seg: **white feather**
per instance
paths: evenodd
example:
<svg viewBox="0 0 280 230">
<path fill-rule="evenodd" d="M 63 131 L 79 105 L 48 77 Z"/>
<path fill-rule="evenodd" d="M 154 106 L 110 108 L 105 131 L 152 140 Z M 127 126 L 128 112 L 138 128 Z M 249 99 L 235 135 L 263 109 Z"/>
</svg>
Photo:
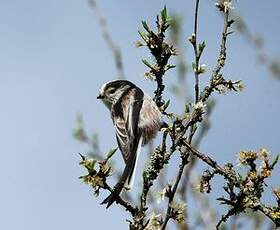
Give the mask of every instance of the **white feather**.
<svg viewBox="0 0 280 230">
<path fill-rule="evenodd" d="M 132 137 L 134 136 L 132 122 L 132 117 L 133 111 L 132 113 L 133 105 L 131 105 L 129 106 L 128 117 L 129 115 L 128 120 L 128 129 Z"/>
<path fill-rule="evenodd" d="M 133 186 L 135 178 L 137 165 L 139 157 L 142 144 L 142 141 L 143 139 L 141 135 L 137 148 L 136 155 L 135 163 L 133 168 L 126 182 L 125 183 L 125 188 L 128 190 L 130 190 Z M 129 179 L 130 177 L 130 181 Z"/>
</svg>

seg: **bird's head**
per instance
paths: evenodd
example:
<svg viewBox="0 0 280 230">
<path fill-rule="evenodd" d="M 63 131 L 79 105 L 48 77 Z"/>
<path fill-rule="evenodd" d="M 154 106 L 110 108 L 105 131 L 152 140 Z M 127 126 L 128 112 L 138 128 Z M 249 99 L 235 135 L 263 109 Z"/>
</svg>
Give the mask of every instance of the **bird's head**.
<svg viewBox="0 0 280 230">
<path fill-rule="evenodd" d="M 97 98 L 97 99 L 101 99 L 108 107 L 110 107 L 119 100 L 126 91 L 131 88 L 136 87 L 134 84 L 126 80 L 116 80 L 105 83 L 101 88 L 100 88 L 98 97 Z"/>
</svg>

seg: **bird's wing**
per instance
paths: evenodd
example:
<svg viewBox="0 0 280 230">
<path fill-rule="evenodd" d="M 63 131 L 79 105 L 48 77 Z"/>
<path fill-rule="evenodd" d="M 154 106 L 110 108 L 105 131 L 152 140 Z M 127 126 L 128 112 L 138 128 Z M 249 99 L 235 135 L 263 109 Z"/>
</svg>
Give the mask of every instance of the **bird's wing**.
<svg viewBox="0 0 280 230">
<path fill-rule="evenodd" d="M 107 204 L 107 208 L 114 202 L 124 186 L 125 182 L 130 187 L 133 182 L 133 178 L 137 159 L 137 155 L 139 152 L 142 142 L 142 135 L 140 130 L 138 127 L 139 116 L 143 101 L 144 94 L 141 90 L 135 92 L 134 100 L 129 104 L 128 111 L 126 119 L 116 118 L 115 119 L 113 115 L 113 121 L 115 125 L 117 139 L 119 147 L 121 151 L 126 164 L 125 168 L 118 182 L 114 187 L 114 191 L 100 204 Z"/>
<path fill-rule="evenodd" d="M 120 151 L 121 151 L 124 160 L 126 163 L 129 157 L 129 136 L 128 132 L 126 128 L 125 122 L 123 119 L 119 118 L 115 118 L 114 120 L 114 124 L 116 133 L 116 137 Z"/>
<path fill-rule="evenodd" d="M 121 114 L 123 116 L 113 116 L 113 121 L 115 128 L 118 145 L 122 153 L 125 163 L 127 163 L 131 155 L 135 155 L 137 151 L 138 146 L 140 137 L 139 133 L 140 131 L 138 127 L 139 115 L 142 107 L 144 94 L 141 90 L 136 90 L 131 92 L 134 94 L 134 101 L 128 101 L 128 105 L 126 106 L 123 105 L 122 107 L 126 107 L 126 112 L 123 111 Z"/>
</svg>

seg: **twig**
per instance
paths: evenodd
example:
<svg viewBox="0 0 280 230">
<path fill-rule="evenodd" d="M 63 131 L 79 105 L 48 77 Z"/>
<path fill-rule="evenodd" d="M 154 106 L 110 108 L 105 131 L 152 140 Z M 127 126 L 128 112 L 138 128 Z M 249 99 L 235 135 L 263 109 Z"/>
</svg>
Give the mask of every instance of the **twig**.
<svg viewBox="0 0 280 230">
<path fill-rule="evenodd" d="M 200 0 L 196 0 L 195 13 L 194 31 L 194 40 L 193 45 L 195 56 L 195 68 L 196 66 L 195 75 L 195 102 L 197 103 L 199 100 L 199 63 L 201 54 L 200 56 L 199 54 L 197 44 L 197 37 L 198 19 L 199 1 Z"/>
<path fill-rule="evenodd" d="M 221 166 L 208 155 L 200 152 L 192 147 L 188 142 L 187 140 L 182 140 L 182 144 L 187 147 L 188 151 L 190 151 L 192 154 L 200 159 L 215 170 L 215 172 L 221 175 L 229 181 L 235 186 L 238 188 L 243 190 L 243 186 L 244 185 L 239 182 L 237 177 L 233 174 L 228 172 L 226 169 Z M 254 210 L 255 211 L 257 210 L 261 212 L 265 215 L 275 223 L 277 227 L 280 227 L 280 220 L 279 218 L 277 219 L 273 216 L 271 208 L 266 207 L 264 204 L 263 205 L 259 199 L 255 197 L 251 198 L 250 196 L 248 197 L 252 202 L 252 206 L 250 207 L 244 207 L 244 209 L 246 208 L 250 208 Z M 240 196 L 243 197 L 247 194 L 241 193 Z M 242 198 L 240 202 L 238 201 L 239 204 L 243 201 Z M 230 215 L 226 215 L 228 219 Z M 238 208 L 240 208 L 239 205 Z"/>
<path fill-rule="evenodd" d="M 199 61 L 201 56 L 201 52 L 199 53 L 197 45 L 197 36 L 198 20 L 199 0 L 196 0 L 195 12 L 194 29 L 194 36 L 191 42 L 193 46 L 195 55 L 195 71 L 194 69 L 195 77 L 195 102 L 197 103 L 199 100 Z M 172 210 L 171 209 L 171 203 L 172 203 L 177 190 L 178 186 L 183 174 L 185 166 L 188 164 L 188 157 L 184 158 L 182 156 L 182 161 L 177 174 L 175 182 L 170 195 L 169 196 L 168 206 L 163 223 L 162 227 L 160 228 L 163 230 L 166 228 L 168 222 L 171 217 L 170 214 Z M 194 133 L 193 128 L 194 130 L 194 126 L 192 124 L 191 128 L 191 132 L 189 133 Z M 191 143 L 191 139 L 190 137 L 190 141 Z"/>
<path fill-rule="evenodd" d="M 141 198 L 140 211 L 146 209 L 147 196 L 150 188 L 152 185 L 153 184 L 151 180 L 155 180 L 157 177 L 159 173 L 161 168 L 159 168 L 159 171 L 155 173 L 154 177 L 153 178 L 149 177 L 150 178 L 145 178 L 145 175 L 143 179 L 144 179 L 143 189 L 141 194 Z M 151 157 L 155 157 L 153 156 L 157 154 L 157 152 L 162 155 L 161 157 L 162 163 L 165 163 L 166 148 L 166 144 L 167 132 L 165 132 L 163 133 L 162 142 L 160 148 L 160 151 L 158 151 L 159 148 L 157 148 L 154 152 Z M 149 170 L 148 168 L 147 172 Z"/>
<path fill-rule="evenodd" d="M 168 222 L 171 217 L 171 215 L 170 214 L 172 209 L 171 206 L 172 203 L 176 192 L 180 181 L 184 170 L 185 164 L 186 166 L 185 162 L 182 162 L 179 168 L 179 171 L 176 178 L 175 182 L 171 191 L 171 194 L 169 196 L 168 206 L 167 210 L 163 223 L 161 227 L 161 230 L 164 230 L 166 227 Z"/>
<path fill-rule="evenodd" d="M 182 183 L 180 190 L 181 199 L 185 201 L 185 204 L 187 201 L 187 197 L 186 195 L 189 181 L 191 174 L 192 171 L 196 163 L 197 159 L 197 158 L 190 156 L 190 161 L 185 171 Z M 208 105 L 206 112 L 206 116 L 203 121 L 201 126 L 200 127 L 199 133 L 194 141 L 193 145 L 196 149 L 199 146 L 204 136 L 205 136 L 209 129 L 209 122 L 210 124 L 209 118 L 211 115 L 213 108 L 214 104 L 210 106 L 208 103 L 207 107 Z"/>
<path fill-rule="evenodd" d="M 157 28 L 156 32 L 150 29 L 146 21 L 142 21 L 142 24 L 145 30 L 146 31 L 139 31 L 140 36 L 143 40 L 156 61 L 156 63 L 150 64 L 146 59 L 142 60 L 145 65 L 151 69 L 145 75 L 153 77 L 157 84 L 157 88 L 154 92 L 155 95 L 153 99 L 156 103 L 159 108 L 163 106 L 165 102 L 162 97 L 163 92 L 166 86 L 163 83 L 163 77 L 166 71 L 175 67 L 174 65 L 170 65 L 168 64 L 170 57 L 176 55 L 176 51 L 173 46 L 166 43 L 165 38 L 165 33 L 170 25 L 166 7 L 165 7 L 161 12 L 161 16 L 157 15 L 157 21 L 156 19 Z"/>
<path fill-rule="evenodd" d="M 138 208 L 137 207 L 133 207 L 130 203 L 124 200 L 118 195 L 116 195 L 115 200 L 116 198 L 116 203 L 121 205 L 122 206 L 128 211 L 130 212 L 132 216 L 135 216 L 138 211 Z M 114 193 L 113 188 L 111 188 L 106 182 L 104 185 L 104 189 L 108 190 L 109 191 L 111 192 L 109 193 Z"/>
<path fill-rule="evenodd" d="M 219 221 L 216 226 L 216 229 L 218 230 L 223 222 L 227 222 L 225 221 L 231 216 L 235 214 L 236 210 L 237 209 L 233 208 L 231 209 L 226 213 L 228 214 L 223 215 L 221 219 Z"/>
<path fill-rule="evenodd" d="M 124 79 L 125 77 L 123 63 L 122 58 L 121 51 L 117 44 L 114 41 L 111 36 L 107 27 L 107 22 L 105 17 L 101 14 L 97 5 L 97 1 L 95 0 L 88 0 L 89 4 L 93 9 L 94 11 L 100 26 L 101 27 L 104 40 L 107 44 L 111 51 L 112 52 L 116 67 L 118 74 L 118 78 L 120 79 Z"/>
<path fill-rule="evenodd" d="M 203 161 L 214 169 L 221 175 L 227 178 L 227 179 L 231 179 L 226 172 L 223 167 L 219 166 L 217 162 L 212 159 L 212 158 L 207 155 L 200 152 L 192 147 L 186 139 L 184 139 L 183 141 L 182 139 L 182 144 L 187 147 L 188 151 L 190 151 L 193 155 L 197 157 Z"/>
<path fill-rule="evenodd" d="M 205 87 L 202 93 L 201 98 L 202 102 L 204 102 L 208 99 L 211 94 L 215 89 L 217 85 L 215 84 L 218 84 L 214 81 L 219 77 L 221 69 L 224 67 L 226 59 L 227 54 L 226 51 L 226 46 L 227 38 L 229 34 L 228 30 L 230 27 L 234 22 L 234 20 L 230 20 L 229 22 L 229 9 L 227 9 L 224 13 L 224 21 L 223 30 L 220 48 L 219 57 L 218 57 L 216 65 L 211 76 L 210 82 L 210 86 Z"/>
<path fill-rule="evenodd" d="M 219 75 L 221 70 L 225 64 L 226 58 L 226 45 L 227 37 L 229 34 L 228 30 L 231 25 L 234 21 L 229 21 L 229 9 L 227 9 L 224 13 L 224 21 L 220 50 L 219 57 L 218 57 L 216 66 L 213 71 L 210 82 L 210 87 L 207 86 L 202 93 L 201 97 L 201 101 L 205 102 L 206 101 L 217 86 L 217 85 L 225 81 L 223 81 L 215 82 L 215 81 Z M 190 163 L 185 175 L 185 182 L 187 182 L 190 174 L 191 170 L 195 164 L 195 160 L 194 158 Z M 194 35 L 195 33 L 194 39 L 190 41 L 193 45 L 195 53 L 195 57 L 199 56 L 198 55 L 197 48 L 197 35 L 195 31 Z M 190 134 L 189 133 L 188 143 L 191 143 L 194 133 L 193 129 L 192 127 Z M 200 55 L 199 58 L 196 58 L 196 66 L 195 64 L 196 69 L 195 74 L 196 72 L 196 78 L 198 75 L 198 68 Z M 198 30 L 197 29 L 197 18 L 198 13 L 196 11 L 195 16 L 195 22 L 194 31 Z M 183 191 L 182 189 L 182 194 L 186 194 L 187 183 L 183 183 L 185 184 Z M 198 90 L 200 89 L 196 87 L 196 92 L 197 92 L 197 88 Z M 197 84 L 200 81 L 196 81 Z M 197 11 L 197 7 L 196 5 L 196 9 Z M 187 212 L 186 215 L 187 217 Z"/>
<path fill-rule="evenodd" d="M 237 18 L 235 25 L 235 27 L 240 33 L 240 34 L 244 36 L 248 43 L 250 45 L 255 49 L 256 53 L 256 58 L 258 62 L 259 63 L 266 66 L 271 73 L 275 78 L 279 80 L 280 78 L 280 62 L 279 58 L 274 58 L 265 50 L 263 37 L 252 33 L 246 24 L 244 20 L 240 15 L 236 14 L 234 18 Z"/>
</svg>

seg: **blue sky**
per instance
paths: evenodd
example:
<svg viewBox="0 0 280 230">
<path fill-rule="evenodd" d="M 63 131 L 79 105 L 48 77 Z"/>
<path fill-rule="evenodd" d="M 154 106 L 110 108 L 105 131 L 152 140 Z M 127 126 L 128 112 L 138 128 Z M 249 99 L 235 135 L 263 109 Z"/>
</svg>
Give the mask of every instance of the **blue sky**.
<svg viewBox="0 0 280 230">
<path fill-rule="evenodd" d="M 87 151 L 87 147 L 80 144 L 73 140 L 72 133 L 77 113 L 82 113 L 89 132 L 99 132 L 101 140 L 107 139 L 100 145 L 105 151 L 116 144 L 109 115 L 105 107 L 95 99 L 99 88 L 104 82 L 115 78 L 117 73 L 109 50 L 101 37 L 101 31 L 94 15 L 86 1 L 62 0 L 25 0 L 2 0 L 0 10 L 0 103 L 1 107 L 0 120 L 0 146 L 1 150 L 0 173 L 1 184 L 0 199 L 1 229 L 16 230 L 95 229 L 97 225 L 103 229 L 126 229 L 123 212 L 117 207 L 106 210 L 98 205 L 101 200 L 96 200 L 85 185 L 81 184 L 77 178 L 82 172 L 78 165 L 79 159 L 76 153 Z M 280 152 L 279 132 L 280 124 L 278 120 L 280 111 L 279 100 L 280 82 L 272 78 L 266 68 L 256 62 L 254 49 L 240 34 L 236 33 L 229 38 L 228 60 L 229 64 L 225 69 L 227 76 L 236 79 L 242 79 L 246 86 L 245 91 L 240 94 L 232 94 L 218 98 L 217 108 L 213 115 L 212 129 L 201 146 L 201 150 L 211 153 L 222 163 L 227 161 L 236 162 L 236 153 L 243 149 L 258 149 L 264 146 L 276 154 Z M 193 5 L 186 1 L 99 1 L 100 9 L 107 18 L 111 34 L 120 46 L 124 57 L 125 75 L 148 92 L 153 93 L 153 84 L 143 79 L 145 68 L 140 60 L 149 54 L 142 49 L 136 49 L 133 44 L 138 38 L 137 31 L 143 18 L 153 23 L 155 14 L 166 4 L 169 10 L 183 14 L 185 39 L 192 31 Z M 238 2 L 234 7 L 245 19 L 253 33 L 264 35 L 266 52 L 273 57 L 279 57 L 280 48 L 279 17 L 280 1 L 258 1 L 249 0 Z M 222 22 L 214 7 L 214 1 L 202 1 L 199 36 L 208 43 L 202 61 L 207 64 L 209 71 L 203 77 L 207 78 L 216 59 L 218 47 L 217 35 L 221 30 Z M 186 55 L 189 61 L 193 56 L 191 48 L 186 42 Z M 173 82 L 172 77 L 176 75 L 175 71 L 168 75 L 167 82 Z M 277 179 L 273 179 L 271 185 L 277 185 Z M 275 177 L 279 176 L 280 169 L 277 169 Z M 174 108 L 180 110 L 179 106 L 175 103 Z"/>
</svg>

